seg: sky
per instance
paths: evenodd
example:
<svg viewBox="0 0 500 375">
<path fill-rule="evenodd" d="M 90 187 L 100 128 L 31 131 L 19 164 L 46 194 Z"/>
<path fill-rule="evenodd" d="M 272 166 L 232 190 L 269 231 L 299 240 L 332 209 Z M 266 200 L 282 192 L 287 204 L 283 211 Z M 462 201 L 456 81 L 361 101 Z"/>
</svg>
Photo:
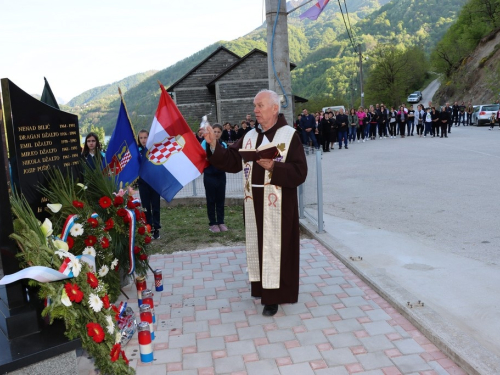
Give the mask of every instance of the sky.
<svg viewBox="0 0 500 375">
<path fill-rule="evenodd" d="M 131 75 L 153 69 L 161 70 L 219 40 L 233 40 L 250 32 L 262 24 L 263 0 L 92 0 L 78 1 L 0 0 L 0 78 L 8 78 L 27 93 L 41 95 L 46 77 L 56 97 L 65 103 L 86 90 L 117 81 Z"/>
</svg>

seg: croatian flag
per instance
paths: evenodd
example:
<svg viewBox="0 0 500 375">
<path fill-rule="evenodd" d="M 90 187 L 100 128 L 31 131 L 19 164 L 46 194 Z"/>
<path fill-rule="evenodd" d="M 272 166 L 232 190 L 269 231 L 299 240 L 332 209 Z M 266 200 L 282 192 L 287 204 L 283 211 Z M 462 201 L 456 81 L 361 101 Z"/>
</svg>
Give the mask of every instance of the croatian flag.
<svg viewBox="0 0 500 375">
<path fill-rule="evenodd" d="M 316 20 L 329 2 L 329 0 L 319 0 L 314 6 L 310 8 L 299 16 L 300 20 L 302 20 L 305 18 L 307 18 L 311 20 Z"/>
<path fill-rule="evenodd" d="M 208 164 L 205 151 L 201 147 L 194 134 L 186 122 L 173 101 L 161 84 L 161 94 L 155 117 L 152 124 L 146 146 L 147 150 L 146 157 L 142 159 L 139 175 L 145 181 L 169 203 L 180 189 L 201 174 Z"/>
</svg>

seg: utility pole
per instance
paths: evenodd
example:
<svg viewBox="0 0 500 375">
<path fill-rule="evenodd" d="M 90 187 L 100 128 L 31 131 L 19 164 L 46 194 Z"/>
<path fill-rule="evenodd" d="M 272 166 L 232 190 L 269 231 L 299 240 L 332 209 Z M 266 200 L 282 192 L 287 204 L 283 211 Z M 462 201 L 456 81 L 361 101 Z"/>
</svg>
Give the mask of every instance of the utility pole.
<svg viewBox="0 0 500 375">
<path fill-rule="evenodd" d="M 275 76 L 275 71 L 287 96 L 288 103 L 283 96 L 282 105 L 280 111 L 284 114 L 288 124 L 293 124 L 294 118 L 294 104 L 292 95 L 291 82 L 289 51 L 286 0 L 265 0 L 266 8 L 267 38 L 268 62 L 268 69 L 269 89 L 274 91 L 281 96 L 284 94 Z M 279 15 L 274 32 L 274 42 L 273 39 L 273 31 L 277 15 Z M 289 104 L 284 107 L 285 103 Z"/>
<path fill-rule="evenodd" d="M 359 61 L 360 77 L 360 85 L 361 101 L 361 105 L 364 109 L 365 108 L 364 103 L 364 97 L 363 80 L 363 76 L 362 57 L 361 44 L 358 44 Z"/>
</svg>

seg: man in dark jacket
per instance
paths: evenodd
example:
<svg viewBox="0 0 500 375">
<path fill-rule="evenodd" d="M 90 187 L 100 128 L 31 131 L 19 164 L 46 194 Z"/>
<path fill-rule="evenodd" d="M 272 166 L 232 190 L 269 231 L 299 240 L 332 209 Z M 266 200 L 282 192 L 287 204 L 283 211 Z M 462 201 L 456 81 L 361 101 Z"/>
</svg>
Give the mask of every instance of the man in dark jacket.
<svg viewBox="0 0 500 375">
<path fill-rule="evenodd" d="M 344 112 L 343 108 L 339 109 L 339 113 L 336 117 L 336 123 L 338 127 L 338 139 L 339 149 L 342 149 L 342 139 L 344 139 L 345 150 L 346 149 L 348 149 L 348 139 L 347 135 L 348 125 L 348 117 Z"/>
<path fill-rule="evenodd" d="M 309 140 L 311 140 L 315 148 L 319 150 L 319 146 L 315 134 L 315 127 L 316 123 L 315 118 L 312 114 L 309 114 L 307 109 L 303 109 L 302 116 L 300 120 L 300 127 L 302 131 L 302 140 L 304 146 L 308 146 Z"/>
<path fill-rule="evenodd" d="M 439 120 L 441 124 L 441 134 L 440 138 L 443 138 L 443 136 L 447 138 L 447 129 L 451 126 L 449 125 L 450 121 L 450 119 L 449 112 L 445 109 L 447 108 L 443 107 L 439 115 Z"/>
<path fill-rule="evenodd" d="M 319 130 L 322 137 L 322 143 L 323 151 L 326 152 L 330 152 L 330 139 L 331 121 L 332 123 L 331 116 L 332 118 L 331 113 L 327 112 L 328 113 L 325 113 L 323 118 L 320 123 L 320 127 Z"/>
</svg>

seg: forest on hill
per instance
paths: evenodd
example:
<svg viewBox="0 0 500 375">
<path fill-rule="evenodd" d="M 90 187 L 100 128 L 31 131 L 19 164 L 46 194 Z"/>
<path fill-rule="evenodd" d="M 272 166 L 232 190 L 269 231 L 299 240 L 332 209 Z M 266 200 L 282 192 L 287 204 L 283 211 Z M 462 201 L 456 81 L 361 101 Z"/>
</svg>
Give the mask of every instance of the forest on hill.
<svg viewBox="0 0 500 375">
<path fill-rule="evenodd" d="M 341 102 L 347 104 L 351 96 L 356 98 L 360 95 L 354 91 L 359 86 L 357 45 L 360 45 L 364 57 L 369 59 L 365 62 L 366 81 L 374 67 L 380 50 L 390 46 L 403 51 L 414 47 L 422 51 L 423 60 L 430 53 L 457 17 L 466 0 L 353 0 L 344 3 L 348 6 L 341 12 L 336 2 L 331 1 L 317 21 L 300 21 L 298 17 L 308 6 L 289 15 L 289 35 L 290 61 L 298 66 L 292 73 L 292 91 L 297 95 L 308 98 L 311 106 L 318 106 L 323 102 Z M 157 83 L 158 79 L 167 87 L 181 77 L 219 46 L 223 45 L 240 56 L 244 55 L 254 48 L 266 50 L 266 26 L 262 26 L 237 40 L 218 42 L 175 64 L 152 75 L 128 90 L 124 95 L 131 119 L 136 129 L 150 126 L 158 102 L 159 92 Z M 108 97 L 88 102 L 88 106 L 78 111 L 82 133 L 88 131 L 92 125 L 104 127 L 106 134 L 110 134 L 115 125 L 119 104 L 119 98 Z M 360 104 L 356 99 L 353 104 Z"/>
</svg>

